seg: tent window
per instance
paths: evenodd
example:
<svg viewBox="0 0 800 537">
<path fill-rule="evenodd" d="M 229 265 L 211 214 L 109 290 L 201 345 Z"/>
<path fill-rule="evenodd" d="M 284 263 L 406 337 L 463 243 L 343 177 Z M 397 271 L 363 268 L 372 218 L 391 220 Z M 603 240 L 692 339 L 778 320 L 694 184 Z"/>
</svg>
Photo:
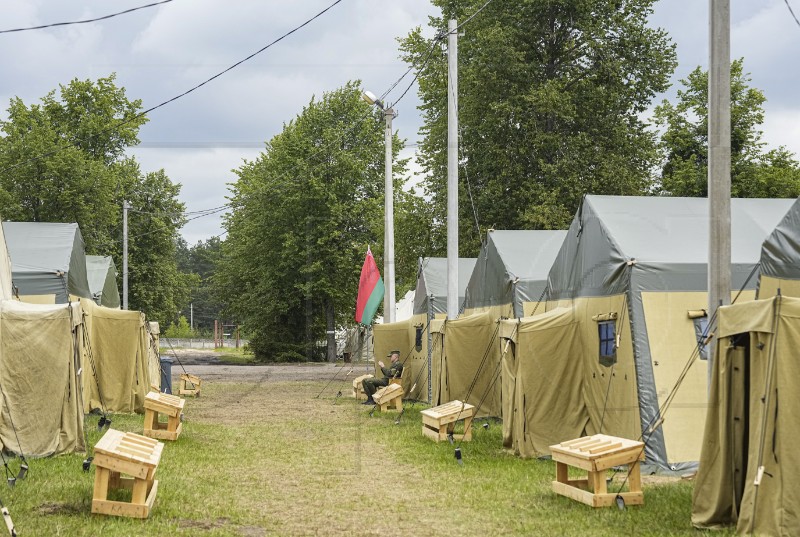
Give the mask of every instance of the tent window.
<svg viewBox="0 0 800 537">
<path fill-rule="evenodd" d="M 693 319 L 696 339 L 698 344 L 699 354 L 701 360 L 708 360 L 708 348 L 705 342 L 706 338 L 705 335 L 708 324 L 708 317 L 698 317 Z"/>
<path fill-rule="evenodd" d="M 419 325 L 414 328 L 416 328 L 415 333 L 415 348 L 418 352 L 422 350 L 422 342 L 423 326 Z"/>
<path fill-rule="evenodd" d="M 616 320 L 608 320 L 598 322 L 599 344 L 599 358 L 600 364 L 608 367 L 616 363 L 616 347 L 615 328 Z"/>
</svg>

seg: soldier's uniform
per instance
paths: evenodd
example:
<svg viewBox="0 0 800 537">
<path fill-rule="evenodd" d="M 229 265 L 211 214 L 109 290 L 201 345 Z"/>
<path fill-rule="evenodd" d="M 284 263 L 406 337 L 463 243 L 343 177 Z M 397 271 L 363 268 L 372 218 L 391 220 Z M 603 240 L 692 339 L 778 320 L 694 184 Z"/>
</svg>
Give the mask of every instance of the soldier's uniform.
<svg viewBox="0 0 800 537">
<path fill-rule="evenodd" d="M 388 367 L 381 368 L 384 378 L 367 378 L 362 381 L 363 390 L 367 397 L 367 402 L 373 402 L 372 397 L 379 387 L 386 387 L 391 379 L 400 377 L 403 369 L 403 365 L 399 359 L 396 362 L 390 363 Z M 399 355 L 399 351 L 393 351 L 386 357 L 390 357 L 394 354 Z"/>
</svg>

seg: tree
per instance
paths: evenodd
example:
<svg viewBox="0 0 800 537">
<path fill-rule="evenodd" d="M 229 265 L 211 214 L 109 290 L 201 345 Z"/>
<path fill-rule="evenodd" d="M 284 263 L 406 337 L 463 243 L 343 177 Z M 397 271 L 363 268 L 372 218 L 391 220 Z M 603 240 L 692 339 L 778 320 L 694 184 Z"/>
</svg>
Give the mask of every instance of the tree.
<svg viewBox="0 0 800 537">
<path fill-rule="evenodd" d="M 222 242 L 217 236 L 205 241 L 200 241 L 190 248 L 182 238 L 177 243 L 177 254 L 178 268 L 182 273 L 195 275 L 197 279 L 190 289 L 190 294 L 195 330 L 211 333 L 215 320 L 222 320 L 221 312 L 224 308 L 225 302 L 216 299 L 214 295 L 213 280 L 216 268 L 222 262 L 221 255 Z"/>
<path fill-rule="evenodd" d="M 655 137 L 640 118 L 657 92 L 665 90 L 675 63 L 674 47 L 663 30 L 648 28 L 647 20 L 655 0 L 565 0 L 553 1 L 491 2 L 463 28 L 464 36 L 459 38 L 459 115 L 462 171 L 459 200 L 469 200 L 469 186 L 481 227 L 481 234 L 475 231 L 472 203 L 460 202 L 460 246 L 462 255 L 476 253 L 480 237 L 487 227 L 512 229 L 563 228 L 569 224 L 584 194 L 641 194 L 647 190 L 649 173 L 656 160 Z M 421 166 L 429 175 L 424 185 L 436 211 L 437 233 L 442 235 L 446 202 L 446 169 L 447 77 L 445 59 L 418 28 L 400 42 L 404 60 L 417 68 L 424 123 L 419 153 Z M 480 0 L 433 0 L 444 14 L 429 20 L 436 32 L 446 32 L 448 18 L 463 21 L 485 3 Z"/>
<path fill-rule="evenodd" d="M 113 255 L 116 266 L 122 268 L 122 202 L 127 199 L 134 206 L 129 219 L 129 307 L 144 311 L 150 318 L 164 323 L 172 319 L 188 298 L 188 285 L 191 280 L 177 273 L 174 253 L 178 230 L 184 222 L 183 205 L 176 200 L 181 186 L 172 183 L 163 171 L 143 173 L 135 159 L 125 156 L 126 149 L 138 142 L 138 130 L 148 120 L 141 113 L 141 100 L 128 100 L 124 88 L 116 87 L 114 74 L 96 81 L 75 79 L 46 95 L 39 104 L 26 105 L 20 98 L 11 98 L 7 120 L 0 122 L 0 200 L 4 219 L 39 222 L 76 222 L 80 227 L 88 254 Z"/>
<path fill-rule="evenodd" d="M 751 78 L 744 70 L 742 58 L 731 63 L 731 194 L 735 197 L 797 197 L 800 193 L 800 167 L 792 154 L 784 147 L 765 151 L 766 145 L 762 140 L 762 131 L 758 129 L 764 120 L 763 104 L 767 99 L 760 90 L 750 87 Z M 698 66 L 686 79 L 680 80 L 685 89 L 677 91 L 677 101 L 674 105 L 665 100 L 655 110 L 655 123 L 665 129 L 660 142 L 663 159 L 657 186 L 660 192 L 676 196 L 707 197 L 708 169 L 708 74 Z"/>
<path fill-rule="evenodd" d="M 228 236 L 223 245 L 224 260 L 218 268 L 218 296 L 229 301 L 228 311 L 241 320 L 251 335 L 251 347 L 259 360 L 298 360 L 314 358 L 315 342 L 327 338 L 327 359 L 335 359 L 334 329 L 352 319 L 360 270 L 368 244 L 379 254 L 383 229 L 383 181 L 384 161 L 382 116 L 361 101 L 358 83 L 351 82 L 341 88 L 314 99 L 266 145 L 265 151 L 254 161 L 248 162 L 236 171 L 238 179 L 232 188 L 232 211 L 226 221 Z M 392 148 L 397 155 L 403 145 L 396 137 Z M 395 163 L 395 173 L 402 176 L 404 169 Z"/>
</svg>

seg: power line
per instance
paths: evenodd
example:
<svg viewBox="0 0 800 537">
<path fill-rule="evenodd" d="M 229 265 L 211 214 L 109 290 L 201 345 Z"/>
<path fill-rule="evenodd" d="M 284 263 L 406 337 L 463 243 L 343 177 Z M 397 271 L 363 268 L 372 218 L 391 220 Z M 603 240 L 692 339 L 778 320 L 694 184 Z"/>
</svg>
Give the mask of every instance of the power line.
<svg viewBox="0 0 800 537">
<path fill-rule="evenodd" d="M 118 128 L 144 116 L 149 113 L 180 99 L 230 71 L 268 49 L 309 24 L 343 1 L 344 0 L 336 0 L 324 9 L 298 26 L 285 33 L 260 49 L 184 92 L 143 111 L 127 119 L 102 130 L 94 135 L 104 134 L 114 129 Z M 1 174 L 31 162 L 37 161 L 65 150 L 71 147 L 79 147 L 79 143 L 90 140 L 91 136 L 85 138 L 76 140 L 69 143 L 69 145 L 30 158 L 10 166 L 0 171 Z"/>
<path fill-rule="evenodd" d="M 57 27 L 95 22 L 112 18 L 125 14 L 152 7 L 171 2 L 174 0 L 163 0 L 154 3 L 132 8 L 126 10 L 96 18 L 74 21 L 54 23 L 30 27 L 10 29 L 8 30 L 0 30 L 0 34 L 19 32 Z"/>
<path fill-rule="evenodd" d="M 798 18 L 795 14 L 788 0 L 784 0 L 788 9 L 798 26 L 800 26 L 800 20 L 798 20 Z"/>
</svg>

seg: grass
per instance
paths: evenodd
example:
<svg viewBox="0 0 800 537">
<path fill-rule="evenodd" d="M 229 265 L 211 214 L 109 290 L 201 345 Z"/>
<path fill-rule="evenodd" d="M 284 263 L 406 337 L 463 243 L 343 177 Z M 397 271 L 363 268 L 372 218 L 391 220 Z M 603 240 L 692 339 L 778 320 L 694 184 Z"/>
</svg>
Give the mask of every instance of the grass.
<svg viewBox="0 0 800 537">
<path fill-rule="evenodd" d="M 218 358 L 220 363 L 230 365 L 251 365 L 256 364 L 254 354 L 250 352 L 245 352 L 244 348 L 234 348 L 222 347 L 224 348 L 213 349 Z"/>
<path fill-rule="evenodd" d="M 501 424 L 476 428 L 473 441 L 462 444 L 463 466 L 456 463 L 450 443 L 436 444 L 421 436 L 420 405 L 408 408 L 396 426 L 396 414 L 369 416 L 369 407 L 357 405 L 349 398 L 334 399 L 336 390 L 349 391 L 348 383 L 334 382 L 319 399 L 315 397 L 327 382 L 271 382 L 266 375 L 244 383 L 204 382 L 202 398 L 186 400 L 184 430 L 178 441 L 166 444 L 158 470 L 159 488 L 153 513 L 147 521 L 90 515 L 94 468 L 89 474 L 81 471 L 82 454 L 31 461 L 29 477 L 1 494 L 21 535 L 118 536 L 171 535 L 233 536 L 297 535 L 540 535 L 544 536 L 703 535 L 690 526 L 692 482 L 645 485 L 645 505 L 621 511 L 615 508 L 594 509 L 553 494 L 549 488 L 556 471 L 551 461 L 523 460 L 502 451 Z M 142 416 L 114 415 L 113 428 L 141 432 Z M 94 417 L 87 418 L 91 446 L 100 438 Z"/>
</svg>

